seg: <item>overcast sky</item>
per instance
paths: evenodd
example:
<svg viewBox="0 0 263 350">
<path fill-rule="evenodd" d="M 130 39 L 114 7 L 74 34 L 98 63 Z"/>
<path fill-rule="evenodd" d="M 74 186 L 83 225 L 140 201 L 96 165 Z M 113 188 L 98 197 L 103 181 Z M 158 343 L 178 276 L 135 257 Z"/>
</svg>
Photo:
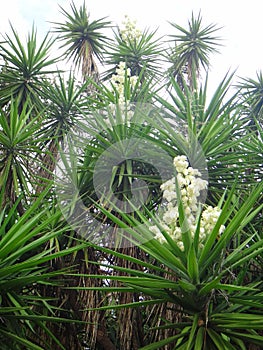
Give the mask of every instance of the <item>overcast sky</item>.
<svg viewBox="0 0 263 350">
<path fill-rule="evenodd" d="M 150 27 L 154 29 L 158 27 L 160 35 L 172 33 L 174 29 L 168 22 L 173 22 L 187 28 L 187 21 L 191 16 L 192 10 L 196 15 L 201 11 L 204 26 L 214 23 L 223 28 L 218 33 L 222 36 L 224 47 L 220 47 L 221 54 L 214 55 L 211 61 L 210 81 L 219 82 L 228 70 L 233 71 L 237 69 L 236 76 L 256 78 L 256 71 L 263 70 L 263 38 L 262 22 L 263 0 L 222 0 L 218 1 L 204 0 L 163 0 L 159 1 L 145 0 L 86 0 L 86 4 L 92 20 L 107 16 L 115 24 L 120 24 L 126 13 L 133 19 L 137 19 L 139 28 Z M 8 21 L 17 29 L 20 35 L 27 34 L 34 22 L 40 35 L 47 32 L 50 28 L 48 21 L 61 21 L 58 4 L 69 10 L 70 6 L 70 0 L 8 0 L 1 3 L 0 22 L 0 33 L 10 32 Z M 78 7 L 84 0 L 74 0 Z"/>
</svg>

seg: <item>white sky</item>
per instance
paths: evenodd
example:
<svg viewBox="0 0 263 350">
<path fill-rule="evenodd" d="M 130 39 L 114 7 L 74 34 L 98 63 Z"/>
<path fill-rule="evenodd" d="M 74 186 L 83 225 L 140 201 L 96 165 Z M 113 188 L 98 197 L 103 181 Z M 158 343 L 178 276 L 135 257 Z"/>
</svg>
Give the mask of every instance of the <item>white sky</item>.
<svg viewBox="0 0 263 350">
<path fill-rule="evenodd" d="M 86 0 L 86 4 L 92 20 L 107 16 L 115 24 L 120 24 L 126 13 L 133 19 L 137 19 L 138 26 L 142 29 L 149 27 L 153 29 L 158 28 L 159 35 L 170 34 L 175 30 L 167 21 L 174 22 L 186 28 L 192 12 L 197 15 L 200 10 L 204 26 L 214 23 L 223 28 L 217 33 L 223 37 L 224 47 L 220 47 L 221 54 L 217 54 L 212 57 L 209 81 L 215 84 L 221 80 L 228 70 L 233 71 L 237 69 L 236 76 L 256 78 L 256 72 L 263 69 L 263 35 L 262 24 L 263 0 L 222 0 L 218 1 L 206 0 L 163 0 L 159 1 L 147 0 Z M 58 4 L 69 10 L 71 0 L 8 0 L 1 3 L 0 22 L 0 33 L 10 32 L 8 21 L 9 19 L 20 35 L 28 33 L 34 22 L 39 34 L 45 34 L 50 28 L 48 21 L 61 21 Z M 74 0 L 78 8 L 84 0 Z"/>
</svg>

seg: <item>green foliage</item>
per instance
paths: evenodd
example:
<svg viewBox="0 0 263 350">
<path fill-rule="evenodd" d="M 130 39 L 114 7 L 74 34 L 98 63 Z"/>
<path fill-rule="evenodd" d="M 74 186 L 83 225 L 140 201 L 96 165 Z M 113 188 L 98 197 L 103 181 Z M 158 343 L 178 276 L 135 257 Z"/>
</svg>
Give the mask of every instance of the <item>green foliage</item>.
<svg viewBox="0 0 263 350">
<path fill-rule="evenodd" d="M 218 28 L 213 24 L 203 27 L 201 15 L 191 17 L 188 30 L 172 22 L 178 33 L 171 35 L 174 48 L 166 50 L 167 41 L 156 37 L 156 31 L 129 29 L 127 33 L 118 28 L 113 42 L 105 33 L 112 23 L 103 18 L 91 22 L 85 3 L 78 10 L 72 1 L 69 11 L 60 7 L 64 22 L 53 23 L 61 45 L 62 57 L 73 61 L 77 68 L 81 67 L 84 83 L 78 81 L 77 72 L 54 71 L 54 63 L 64 63 L 51 55 L 55 39 L 47 35 L 38 46 L 36 28 L 29 33 L 24 45 L 13 25 L 0 44 L 1 65 L 0 80 L 0 342 L 3 349 L 73 349 L 111 350 L 122 349 L 211 350 L 261 348 L 263 343 L 262 302 L 263 245 L 262 226 L 263 219 L 262 150 L 262 73 L 257 73 L 257 79 L 244 78 L 235 93 L 230 89 L 234 74 L 226 74 L 208 101 L 208 75 L 202 85 L 199 81 L 200 70 L 209 66 L 210 55 L 216 52 L 219 45 Z M 207 195 L 199 209 L 193 236 L 187 221 L 187 212 L 177 183 L 176 193 L 178 200 L 179 224 L 183 231 L 180 245 L 162 224 L 162 216 L 167 207 L 161 187 L 162 183 L 174 176 L 173 159 L 179 155 L 186 155 L 192 167 L 199 170 L 209 183 Z M 202 211 L 207 205 L 218 206 L 222 212 L 204 242 L 200 245 Z M 103 79 L 99 79 L 96 60 L 106 65 Z M 64 174 L 59 171 L 65 171 L 68 180 L 59 197 L 59 186 Z M 162 239 L 158 240 L 150 228 L 153 224 L 159 229 Z M 109 232 L 120 232 L 113 243 Z M 172 64 L 166 71 L 167 59 Z M 163 84 L 162 76 L 170 77 Z M 123 73 L 120 78 L 116 69 Z"/>
<path fill-rule="evenodd" d="M 47 141 L 55 138 L 60 138 L 73 128 L 81 118 L 88 110 L 86 100 L 83 95 L 87 87 L 87 83 L 79 85 L 74 76 L 70 72 L 66 82 L 64 77 L 59 73 L 57 80 L 52 83 L 47 82 L 43 88 L 42 93 L 46 101 L 46 117 L 43 121 L 43 128 L 41 131 L 42 135 L 44 132 Z"/>
<path fill-rule="evenodd" d="M 102 56 L 105 50 L 105 45 L 107 45 L 109 40 L 102 32 L 102 30 L 108 27 L 111 23 L 104 18 L 90 22 L 89 16 L 87 13 L 85 2 L 78 10 L 73 2 L 70 4 L 72 13 L 66 11 L 65 9 L 61 7 L 61 12 L 65 17 L 65 22 L 59 23 L 52 23 L 56 26 L 54 30 L 55 33 L 59 33 L 59 40 L 64 42 L 60 48 L 67 48 L 64 55 L 69 59 L 73 59 L 73 61 L 78 68 L 82 65 L 82 73 L 84 77 L 89 76 L 95 68 L 96 65 L 93 58 L 94 54 L 101 62 Z"/>
<path fill-rule="evenodd" d="M 175 47 L 171 51 L 169 55 L 169 60 L 171 61 L 172 65 L 170 72 L 173 76 L 177 76 L 180 82 L 183 74 L 186 73 L 191 87 L 192 83 L 193 75 L 196 71 L 197 75 L 202 67 L 206 69 L 209 65 L 209 60 L 211 53 L 215 53 L 218 52 L 217 47 L 220 46 L 219 42 L 220 38 L 214 35 L 220 28 L 213 24 L 211 24 L 204 28 L 202 26 L 202 18 L 200 12 L 196 19 L 192 12 L 191 20 L 188 23 L 188 30 L 175 23 L 170 24 L 180 33 L 170 35 L 173 39 L 173 43 L 175 43 Z"/>
<path fill-rule="evenodd" d="M 174 149 L 173 157 L 177 154 L 187 154 L 189 158 L 195 160 L 197 167 L 200 162 L 199 152 L 207 161 L 210 191 L 223 192 L 227 187 L 231 187 L 238 177 L 237 188 L 242 187 L 244 183 L 248 184 L 260 181 L 261 175 L 258 165 L 260 162 L 260 149 L 262 142 L 257 135 L 254 136 L 247 132 L 247 125 L 249 118 L 243 116 L 243 106 L 238 99 L 235 93 L 229 98 L 226 97 L 230 88 L 233 75 L 227 75 L 218 86 L 216 90 L 209 101 L 207 101 L 207 80 L 204 85 L 199 87 L 195 78 L 193 81 L 193 89 L 186 86 L 182 92 L 180 85 L 175 79 L 171 78 L 171 87 L 168 92 L 170 96 L 169 101 L 157 95 L 157 100 L 164 107 L 165 117 L 153 123 L 160 133 L 159 140 L 168 143 L 170 148 L 170 153 Z M 183 126 L 185 130 L 183 133 L 187 135 L 188 139 L 183 141 L 183 139 L 179 140 L 178 129 L 182 130 Z M 173 120 L 176 128 L 172 127 L 170 120 Z M 196 149 L 198 143 L 199 150 Z M 248 172 L 248 163 L 250 170 Z M 262 131 L 260 127 L 258 129 Z"/>
<path fill-rule="evenodd" d="M 55 73 L 54 68 L 51 69 L 52 65 L 56 63 L 57 59 L 49 58 L 49 53 L 55 39 L 50 39 L 48 33 L 38 47 L 37 42 L 37 34 L 35 28 L 33 27 L 27 38 L 26 47 L 23 46 L 18 34 L 11 24 L 11 27 L 13 38 L 6 33 L 5 41 L 0 43 L 1 54 L 0 54 L 4 62 L 1 66 L 2 68 L 0 74 L 0 95 L 1 93 L 0 104 L 2 107 L 9 103 L 11 98 L 15 98 L 19 106 L 30 100 L 30 107 L 33 106 L 39 110 L 43 108 L 40 97 L 42 88 L 44 84 L 44 80 L 50 75 Z"/>
<path fill-rule="evenodd" d="M 173 324 L 168 322 L 161 327 L 176 329 L 178 334 L 170 338 L 146 346 L 141 349 L 157 349 L 166 344 L 173 343 L 176 349 L 206 349 L 211 348 L 220 349 L 224 348 L 243 349 L 247 343 L 262 344 L 263 337 L 254 332 L 262 329 L 262 283 L 260 275 L 255 274 L 249 281 L 244 275 L 244 265 L 250 270 L 252 261 L 257 265 L 257 257 L 262 254 L 262 238 L 258 238 L 252 235 L 233 248 L 232 242 L 242 230 L 263 209 L 263 204 L 253 209 L 256 202 L 262 193 L 262 184 L 255 187 L 244 203 L 233 205 L 234 190 L 229 193 L 223 206 L 221 215 L 213 230 L 202 248 L 194 244 L 195 238 L 191 239 L 189 244 L 184 242 L 184 249 L 181 253 L 175 247 L 177 242 L 170 242 L 168 233 L 162 232 L 166 240 L 165 244 L 159 243 L 151 234 L 147 227 L 150 220 L 141 213 L 140 218 L 144 220 L 144 228 L 133 218 L 126 214 L 122 214 L 123 220 L 126 224 L 125 230 L 131 238 L 132 242 L 141 242 L 140 248 L 150 257 L 155 259 L 156 266 L 145 266 L 144 261 L 137 261 L 139 269 L 118 268 L 123 274 L 115 276 L 107 275 L 95 277 L 120 281 L 120 291 L 125 287 L 131 288 L 136 293 L 150 297 L 154 303 L 173 303 L 180 307 L 182 315 L 182 322 Z M 138 307 L 142 308 L 147 305 L 149 301 L 143 298 L 140 302 L 129 305 L 121 305 L 124 307 Z M 100 206 L 102 211 L 119 225 L 119 220 Z M 219 230 L 222 224 L 227 225 L 224 233 L 220 235 Z M 102 309 L 111 309 L 120 308 L 120 305 L 110 305 Z M 168 278 L 161 277 L 168 271 Z M 129 256 L 124 256 L 125 260 L 129 260 Z M 113 270 L 117 267 L 109 265 Z M 195 236 L 199 234 L 197 229 Z M 146 242 L 145 237 L 149 238 Z"/>
<path fill-rule="evenodd" d="M 20 195 L 24 196 L 23 200 L 26 200 L 30 193 L 30 181 L 33 181 L 34 175 L 32 165 L 40 152 L 40 148 L 36 140 L 33 140 L 35 134 L 38 132 L 40 125 L 38 117 L 33 119 L 31 118 L 32 109 L 28 111 L 28 103 L 25 103 L 21 112 L 19 114 L 18 100 L 13 98 L 10 104 L 10 110 L 7 112 L 1 110 L 0 121 L 0 149 L 1 153 L 0 160 L 1 188 L 0 200 L 2 206 L 12 204 Z"/>
<path fill-rule="evenodd" d="M 131 39 L 123 40 L 120 32 L 115 33 L 115 42 L 112 44 L 107 53 L 106 62 L 109 65 L 113 65 L 114 67 L 106 72 L 106 76 L 107 78 L 113 74 L 118 64 L 122 61 L 126 63 L 131 70 L 131 74 L 138 76 L 143 73 L 143 77 L 154 78 L 160 77 L 161 73 L 161 67 L 160 56 L 163 50 L 160 38 L 155 38 L 156 31 L 151 32 L 145 29 L 139 37 L 135 39 Z"/>
<path fill-rule="evenodd" d="M 238 86 L 240 90 L 240 97 L 244 105 L 247 109 L 246 111 L 251 119 L 250 124 L 252 127 L 255 123 L 254 118 L 259 121 L 262 126 L 263 100 L 263 76 L 261 71 L 257 73 L 257 80 L 249 78 L 242 79 Z"/>
<path fill-rule="evenodd" d="M 52 339 L 63 348 L 56 336 L 49 331 L 45 322 L 60 322 L 64 319 L 56 317 L 56 309 L 52 304 L 52 299 L 49 299 L 42 295 L 40 286 L 57 285 L 57 276 L 68 272 L 65 270 L 54 270 L 50 269 L 49 262 L 75 252 L 80 247 L 74 247 L 57 251 L 51 244 L 51 242 L 58 239 L 64 233 L 67 228 L 62 225 L 55 227 L 51 225 L 61 217 L 59 210 L 53 213 L 49 212 L 48 204 L 43 206 L 43 201 L 47 191 L 44 192 L 31 205 L 21 217 L 19 217 L 18 206 L 20 199 L 8 210 L 4 208 L 1 212 L 0 247 L 0 274 L 1 278 L 0 287 L 1 300 L 0 305 L 1 322 L 0 327 L 0 338 L 3 349 L 22 349 L 24 345 L 29 349 L 44 349 L 44 347 L 36 345 L 40 343 L 35 331 L 37 325 Z M 64 322 L 70 321 L 65 318 Z M 44 339 L 42 341 L 44 345 Z"/>
</svg>

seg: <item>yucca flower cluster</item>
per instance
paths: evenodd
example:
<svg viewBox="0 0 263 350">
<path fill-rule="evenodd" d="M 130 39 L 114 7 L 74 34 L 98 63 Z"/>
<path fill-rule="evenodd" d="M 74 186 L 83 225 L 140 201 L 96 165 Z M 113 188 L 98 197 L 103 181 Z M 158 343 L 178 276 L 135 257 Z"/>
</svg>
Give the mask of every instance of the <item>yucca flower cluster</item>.
<svg viewBox="0 0 263 350">
<path fill-rule="evenodd" d="M 129 120 L 133 114 L 132 110 L 131 109 L 130 101 L 126 98 L 125 93 L 125 82 L 129 84 L 130 84 L 130 88 L 133 89 L 136 85 L 138 80 L 138 76 L 131 76 L 131 72 L 130 68 L 127 68 L 125 62 L 121 61 L 118 66 L 116 70 L 116 74 L 113 74 L 110 80 L 112 85 L 117 92 L 118 94 L 118 104 L 121 109 L 122 114 L 123 113 L 127 113 L 126 114 Z M 110 104 L 110 107 L 113 113 L 116 109 L 116 105 L 112 104 Z"/>
<path fill-rule="evenodd" d="M 131 41 L 135 41 L 139 39 L 142 35 L 142 34 L 141 30 L 136 27 L 136 25 L 137 21 L 135 20 L 132 21 L 127 14 L 126 16 L 125 14 L 125 18 L 123 22 L 122 23 L 122 28 L 120 28 L 120 33 L 122 40 L 128 44 L 130 40 Z"/>
<path fill-rule="evenodd" d="M 201 209 L 202 211 L 200 225 L 199 239 L 200 247 L 202 247 L 204 242 L 209 234 L 213 229 L 221 212 L 221 209 L 217 207 L 207 206 L 201 206 L 200 199 L 201 192 L 207 189 L 208 183 L 207 181 L 201 178 L 201 174 L 198 169 L 194 169 L 190 166 L 186 156 L 182 155 L 174 158 L 174 164 L 176 171 L 176 176 L 162 184 L 161 188 L 163 192 L 163 196 L 167 203 L 161 220 L 160 225 L 170 236 L 177 244 L 179 248 L 183 250 L 184 247 L 182 239 L 182 235 L 185 228 L 180 227 L 179 222 L 179 214 L 177 193 L 176 186 L 176 180 L 180 191 L 181 200 L 183 205 L 188 227 L 193 238 L 195 234 L 197 226 L 197 220 Z M 157 239 L 162 243 L 166 242 L 166 240 L 158 226 L 155 225 L 150 227 L 151 232 L 154 233 L 156 239 Z M 220 234 L 224 229 L 223 224 L 220 228 Z"/>
<path fill-rule="evenodd" d="M 130 84 L 131 88 L 135 87 L 138 80 L 138 76 L 131 76 L 131 72 L 130 68 L 126 67 L 126 66 L 125 62 L 121 61 L 118 66 L 116 70 L 116 74 L 113 74 L 110 80 L 112 82 L 111 83 L 118 93 L 119 97 L 119 103 L 121 103 L 125 102 L 125 79 Z"/>
</svg>

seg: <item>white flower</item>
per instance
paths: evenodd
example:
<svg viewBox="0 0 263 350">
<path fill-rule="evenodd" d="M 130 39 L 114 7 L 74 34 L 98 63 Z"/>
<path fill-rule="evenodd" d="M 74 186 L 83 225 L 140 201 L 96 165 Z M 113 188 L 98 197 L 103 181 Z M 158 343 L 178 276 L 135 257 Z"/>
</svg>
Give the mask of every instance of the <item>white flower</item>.
<svg viewBox="0 0 263 350">
<path fill-rule="evenodd" d="M 162 244 L 166 242 L 166 240 L 164 236 L 161 232 L 161 230 L 157 227 L 159 226 L 154 225 L 149 227 L 149 230 L 154 234 L 155 238 L 156 239 Z M 172 233 L 172 232 L 168 225 L 161 223 L 162 227 L 162 229 L 166 231 L 167 233 L 171 235 Z"/>
<path fill-rule="evenodd" d="M 134 88 L 136 85 L 138 80 L 138 76 L 131 76 L 130 79 L 131 86 Z"/>
<path fill-rule="evenodd" d="M 134 41 L 140 39 L 140 38 L 142 35 L 142 33 L 140 29 L 136 28 L 136 20 L 132 21 L 131 20 L 126 14 L 123 22 L 122 23 L 122 28 L 120 28 L 120 33 L 123 41 L 124 41 L 127 43 L 129 43 L 129 41 Z"/>
<path fill-rule="evenodd" d="M 170 179 L 165 182 L 160 186 L 161 190 L 167 190 L 171 191 L 174 190 L 175 184 L 175 179 L 173 178 L 171 179 Z"/>
<path fill-rule="evenodd" d="M 170 224 L 176 221 L 178 217 L 178 209 L 177 207 L 173 207 L 169 209 L 168 209 L 163 216 L 163 221 L 164 219 L 165 223 L 169 225 Z"/>
<path fill-rule="evenodd" d="M 176 177 L 181 193 L 181 198 L 187 222 L 192 238 L 194 238 L 197 226 L 197 219 L 200 206 L 199 201 L 200 192 L 207 189 L 208 183 L 206 180 L 202 179 L 199 170 L 190 167 L 186 156 L 178 156 L 174 158 L 174 165 L 177 171 Z M 170 236 L 177 244 L 180 249 L 184 249 L 182 238 L 182 231 L 179 222 L 179 215 L 175 178 L 171 178 L 165 182 L 160 187 L 163 192 L 163 196 L 168 202 L 165 208 L 162 218 L 162 226 Z M 199 247 L 202 248 L 206 239 L 215 226 L 221 213 L 221 209 L 217 207 L 207 206 L 202 212 L 201 216 L 199 238 Z M 152 232 L 155 234 L 155 238 L 162 242 L 166 241 L 157 226 Z M 222 224 L 219 229 L 219 234 L 223 233 L 225 228 Z"/>
<path fill-rule="evenodd" d="M 151 226 L 150 225 L 149 229 L 152 233 L 156 235 L 156 236 L 161 234 L 161 232 L 159 228 L 155 225 Z"/>
<path fill-rule="evenodd" d="M 177 198 L 175 186 L 175 180 L 176 179 L 172 178 L 161 185 L 160 187 L 163 192 L 163 197 L 169 202 Z"/>
<path fill-rule="evenodd" d="M 208 182 L 207 181 L 202 179 L 199 177 L 197 178 L 195 178 L 192 182 L 195 187 L 197 193 L 198 192 L 199 192 L 207 188 L 208 184 Z"/>
<path fill-rule="evenodd" d="M 217 221 L 221 213 L 221 209 L 217 207 L 208 206 L 203 212 L 201 217 L 201 221 L 200 226 L 205 230 L 207 235 L 211 233 L 211 232 L 214 228 Z M 221 234 L 224 230 L 225 228 L 222 224 L 219 230 L 219 234 Z"/>
<path fill-rule="evenodd" d="M 130 85 L 132 89 L 135 86 L 138 79 L 138 77 L 136 76 L 131 76 L 131 72 L 130 68 L 127 68 L 125 62 L 121 61 L 116 69 L 116 74 L 113 74 L 110 80 L 114 88 L 113 92 L 117 91 L 118 95 L 118 102 L 123 104 L 126 100 L 128 102 L 126 97 L 125 96 L 125 86 L 126 80 Z"/>
<path fill-rule="evenodd" d="M 198 208 L 196 204 L 192 204 L 191 207 L 192 212 L 197 212 Z"/>
<path fill-rule="evenodd" d="M 121 61 L 118 66 L 119 66 L 120 71 L 121 70 L 125 70 L 126 66 L 125 62 L 123 61 Z"/>
<path fill-rule="evenodd" d="M 178 173 L 182 172 L 187 168 L 189 164 L 187 160 L 187 157 L 183 155 L 182 156 L 178 156 L 174 158 L 174 165 Z"/>
<path fill-rule="evenodd" d="M 183 251 L 184 250 L 184 246 L 182 241 L 178 241 L 177 244 L 179 248 Z"/>
<path fill-rule="evenodd" d="M 224 231 L 225 230 L 225 226 L 223 225 L 221 225 L 219 231 L 220 236 Z"/>
<path fill-rule="evenodd" d="M 199 170 L 191 168 L 193 167 L 188 167 L 188 173 L 191 175 L 195 176 L 199 176 L 200 178 L 201 174 L 199 171 Z"/>
<path fill-rule="evenodd" d="M 163 196 L 166 200 L 167 199 L 168 202 L 170 202 L 177 198 L 177 195 L 175 191 L 172 191 L 166 190 L 163 192 Z"/>
<path fill-rule="evenodd" d="M 187 185 L 187 181 L 184 176 L 180 173 L 177 174 L 177 179 L 179 187 L 181 188 L 186 185 Z"/>
<path fill-rule="evenodd" d="M 192 211 L 190 207 L 188 206 L 184 208 L 185 215 L 187 215 L 187 216 L 191 214 Z"/>
</svg>

